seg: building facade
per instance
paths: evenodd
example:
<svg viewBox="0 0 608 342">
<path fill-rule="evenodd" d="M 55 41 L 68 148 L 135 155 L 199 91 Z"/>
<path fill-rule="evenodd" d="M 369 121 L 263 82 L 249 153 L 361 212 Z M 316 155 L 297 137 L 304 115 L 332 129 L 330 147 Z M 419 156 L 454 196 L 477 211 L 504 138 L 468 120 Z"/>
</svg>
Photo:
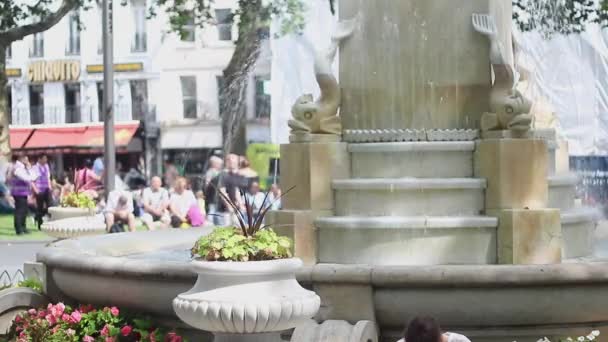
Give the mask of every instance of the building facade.
<svg viewBox="0 0 608 342">
<path fill-rule="evenodd" d="M 216 0 L 212 11 L 218 24 L 204 28 L 186 27 L 186 34 L 181 36 L 169 32 L 166 18 L 161 12 L 155 18 L 147 18 L 146 0 L 128 0 L 124 5 L 114 4 L 114 108 L 117 130 L 129 126 L 130 139 L 122 139 L 126 146 L 119 146 L 119 161 L 129 166 L 143 167 L 148 174 L 161 172 L 162 158 L 179 158 L 188 160 L 192 172 L 201 169 L 208 155 L 222 146 L 221 114 L 219 110 L 219 91 L 223 71 L 232 56 L 236 34 L 232 19 L 236 4 L 236 0 Z M 52 141 L 47 146 L 34 146 L 27 136 L 29 128 L 33 133 L 59 129 L 87 130 L 91 127 L 98 127 L 105 117 L 102 109 L 103 89 L 102 9 L 100 0 L 88 10 L 70 13 L 48 31 L 29 36 L 12 44 L 7 52 L 7 73 L 9 77 L 9 106 L 11 110 L 11 144 L 13 149 L 29 152 L 45 152 L 55 155 L 61 170 L 74 167 L 78 156 L 101 153 L 99 146 L 74 139 L 84 145 L 63 146 L 68 142 Z M 265 81 L 269 79 L 270 66 L 264 66 L 264 60 L 270 61 L 267 43 L 253 75 L 247 92 L 249 141 L 267 141 L 269 137 L 268 119 L 270 110 L 269 97 L 264 92 Z M 133 124 L 139 124 L 137 131 L 132 129 Z"/>
</svg>

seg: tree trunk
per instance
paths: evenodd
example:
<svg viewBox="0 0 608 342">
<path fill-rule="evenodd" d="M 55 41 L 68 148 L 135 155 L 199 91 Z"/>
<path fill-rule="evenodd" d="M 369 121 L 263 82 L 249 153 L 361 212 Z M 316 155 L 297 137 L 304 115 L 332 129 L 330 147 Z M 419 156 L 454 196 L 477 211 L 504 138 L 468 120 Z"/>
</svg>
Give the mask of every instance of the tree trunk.
<svg viewBox="0 0 608 342">
<path fill-rule="evenodd" d="M 4 43 L 0 43 L 0 169 L 11 159 L 11 153 L 9 135 L 9 112 L 12 108 L 8 108 L 8 102 L 7 100 L 8 96 L 7 92 L 8 78 L 6 74 L 6 49 L 7 45 Z"/>
<path fill-rule="evenodd" d="M 260 39 L 257 33 L 263 25 L 258 17 L 262 9 L 261 0 L 247 0 L 240 2 L 241 12 L 247 13 L 247 18 L 241 18 L 239 26 L 239 36 L 236 42 L 234 52 L 228 65 L 224 71 L 224 84 L 220 92 L 221 104 L 220 112 L 222 116 L 222 128 L 224 140 L 223 145 L 224 154 L 233 152 L 235 153 L 244 154 L 246 147 L 246 131 L 247 91 L 250 75 L 254 68 L 260 52 Z"/>
</svg>

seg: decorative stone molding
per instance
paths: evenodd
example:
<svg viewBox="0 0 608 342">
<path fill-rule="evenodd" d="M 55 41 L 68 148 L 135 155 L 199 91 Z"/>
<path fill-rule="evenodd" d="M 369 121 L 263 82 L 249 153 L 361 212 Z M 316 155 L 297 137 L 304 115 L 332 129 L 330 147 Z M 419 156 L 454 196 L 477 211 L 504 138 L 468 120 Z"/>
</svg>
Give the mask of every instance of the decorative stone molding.
<svg viewBox="0 0 608 342">
<path fill-rule="evenodd" d="M 426 134 L 425 130 L 419 129 L 346 129 L 343 134 L 343 140 L 347 142 L 354 143 L 391 142 L 426 141 Z"/>
<path fill-rule="evenodd" d="M 48 207 L 48 211 L 51 217 L 51 220 L 58 220 L 62 219 L 78 217 L 91 216 L 95 214 L 95 210 L 93 209 L 84 208 L 64 207 Z"/>
<path fill-rule="evenodd" d="M 375 323 L 371 321 L 360 321 L 353 325 L 345 321 L 339 320 L 329 320 L 320 324 L 311 320 L 297 327 L 292 335 L 291 342 L 331 341 L 334 342 L 378 342 L 378 332 Z"/>
<path fill-rule="evenodd" d="M 313 317 L 320 307 L 320 299 L 314 292 L 303 289 L 295 280 L 295 273 L 303 265 L 301 260 L 294 258 L 280 260 L 247 262 L 212 262 L 192 261 L 191 269 L 198 274 L 198 280 L 192 289 L 177 296 L 173 302 L 173 307 L 178 317 L 188 324 L 199 329 L 222 334 L 242 334 L 278 332 L 293 328 Z"/>
<path fill-rule="evenodd" d="M 473 141 L 479 137 L 479 131 L 476 129 L 430 129 L 426 131 L 427 141 Z"/>
<path fill-rule="evenodd" d="M 55 220 L 43 223 L 41 227 L 42 230 L 52 237 L 62 239 L 84 236 L 106 234 L 106 225 L 102 218 L 94 216 L 82 216 L 80 217 L 74 217 Z"/>
</svg>

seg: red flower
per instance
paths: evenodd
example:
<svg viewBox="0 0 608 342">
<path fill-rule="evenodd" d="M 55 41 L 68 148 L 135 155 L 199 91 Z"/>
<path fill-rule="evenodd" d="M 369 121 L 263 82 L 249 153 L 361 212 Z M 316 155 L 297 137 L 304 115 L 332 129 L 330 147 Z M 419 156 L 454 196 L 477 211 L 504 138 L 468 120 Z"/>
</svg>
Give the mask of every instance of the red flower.
<svg viewBox="0 0 608 342">
<path fill-rule="evenodd" d="M 132 331 L 132 327 L 128 325 L 127 325 L 122 328 L 121 327 L 121 332 L 122 336 L 126 336 L 125 337 L 130 335 Z"/>
<path fill-rule="evenodd" d="M 19 315 L 17 315 L 14 320 L 16 322 L 14 323 L 19 323 L 23 320 L 21 316 Z"/>
<path fill-rule="evenodd" d="M 165 342 L 181 342 L 183 341 L 182 337 L 178 335 L 174 332 L 170 332 L 166 335 L 165 340 Z"/>
<path fill-rule="evenodd" d="M 111 306 L 110 311 L 113 316 L 118 316 L 119 314 L 119 309 L 116 307 L 112 307 Z"/>
</svg>

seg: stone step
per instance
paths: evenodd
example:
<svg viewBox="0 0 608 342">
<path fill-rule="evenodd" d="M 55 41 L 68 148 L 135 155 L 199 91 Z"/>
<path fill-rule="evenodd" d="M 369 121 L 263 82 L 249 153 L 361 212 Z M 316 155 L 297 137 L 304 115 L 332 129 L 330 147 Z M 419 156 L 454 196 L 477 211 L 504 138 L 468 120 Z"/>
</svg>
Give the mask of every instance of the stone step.
<svg viewBox="0 0 608 342">
<path fill-rule="evenodd" d="M 475 148 L 475 143 L 471 141 L 462 141 L 458 142 L 417 142 L 349 144 L 348 149 L 351 154 L 352 172 L 352 178 L 392 178 L 409 177 L 432 178 L 460 178 L 473 176 L 473 152 Z"/>
<path fill-rule="evenodd" d="M 435 216 L 464 215 L 477 215 L 483 210 L 484 202 L 484 190 L 487 182 L 483 179 L 465 178 L 392 178 L 380 179 L 360 178 L 358 179 L 334 180 L 332 185 L 335 192 L 335 212 L 337 216 L 407 216 L 426 215 Z"/>
<path fill-rule="evenodd" d="M 561 213 L 562 234 L 563 241 L 562 254 L 562 259 L 567 259 L 585 257 L 592 255 L 593 251 L 593 238 L 598 219 L 600 218 L 600 214 L 598 210 L 591 208 L 581 207 L 565 211 Z"/>
<path fill-rule="evenodd" d="M 548 177 L 548 207 L 553 208 L 558 208 L 562 210 L 569 210 L 575 207 L 576 187 L 579 182 L 579 177 L 575 174 L 566 174 L 564 175 L 553 175 Z"/>
<path fill-rule="evenodd" d="M 344 217 L 327 217 L 316 219 L 315 224 L 319 232 L 319 243 L 318 250 L 319 262 L 328 263 L 387 265 L 428 265 L 451 264 L 493 264 L 497 262 L 496 245 L 496 229 L 498 222 L 497 218 L 481 216 L 463 216 L 459 217 L 449 216 L 389 216 L 363 217 L 348 216 Z"/>
</svg>

